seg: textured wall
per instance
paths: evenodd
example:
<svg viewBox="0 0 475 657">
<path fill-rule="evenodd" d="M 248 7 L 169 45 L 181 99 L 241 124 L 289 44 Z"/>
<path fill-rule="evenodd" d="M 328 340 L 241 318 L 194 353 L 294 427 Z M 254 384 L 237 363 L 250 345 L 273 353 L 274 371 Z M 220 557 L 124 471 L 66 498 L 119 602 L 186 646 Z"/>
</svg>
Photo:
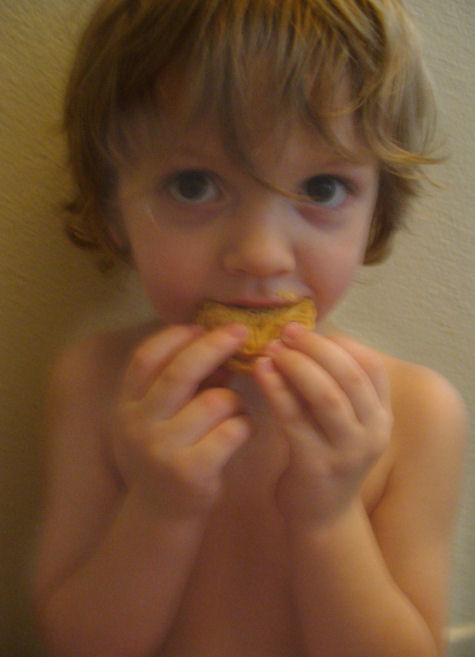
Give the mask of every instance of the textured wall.
<svg viewBox="0 0 475 657">
<path fill-rule="evenodd" d="M 431 191 L 430 196 L 421 201 L 407 219 L 407 229 L 398 236 L 392 256 L 383 266 L 365 270 L 354 290 L 337 314 L 342 324 L 355 333 L 397 356 L 427 365 L 441 372 L 459 388 L 469 407 L 471 418 L 475 416 L 474 356 L 475 314 L 475 205 L 474 172 L 475 125 L 474 121 L 475 93 L 474 61 L 475 5 L 474 0 L 407 0 L 422 32 L 427 63 L 436 86 L 442 128 L 446 136 L 450 160 L 435 172 L 444 189 Z M 453 620 L 457 625 L 475 621 L 475 441 L 472 423 L 472 437 L 467 461 L 468 475 L 456 547 L 453 604 Z M 475 656 L 475 628 L 471 628 L 474 638 L 470 655 Z"/>
<path fill-rule="evenodd" d="M 36 519 L 41 447 L 41 412 L 47 367 L 57 349 L 75 333 L 144 316 L 148 311 L 132 279 L 124 273 L 100 274 L 85 255 L 75 250 L 61 237 L 59 203 L 67 197 L 68 181 L 64 169 L 62 143 L 58 131 L 60 97 L 68 61 L 78 27 L 91 4 L 91 0 L 0 0 L 0 351 L 0 482 L 0 522 L 2 541 L 1 573 L 0 646 L 10 646 L 3 655 L 39 655 L 29 613 L 26 591 Z M 475 95 L 473 74 L 475 11 L 474 0 L 410 0 L 423 30 L 428 61 L 438 88 L 443 122 L 453 158 L 437 171 L 446 188 L 421 202 L 409 218 L 409 230 L 398 237 L 394 254 L 387 264 L 364 272 L 337 316 L 343 326 L 378 347 L 435 368 L 444 373 L 462 391 L 473 415 L 475 408 L 473 338 L 474 332 L 474 247 L 473 208 L 475 204 L 473 110 Z M 472 440 L 468 461 L 469 474 L 457 541 L 453 598 L 453 622 L 458 625 L 475 618 L 475 566 L 472 558 L 475 533 L 475 444 Z"/>
</svg>

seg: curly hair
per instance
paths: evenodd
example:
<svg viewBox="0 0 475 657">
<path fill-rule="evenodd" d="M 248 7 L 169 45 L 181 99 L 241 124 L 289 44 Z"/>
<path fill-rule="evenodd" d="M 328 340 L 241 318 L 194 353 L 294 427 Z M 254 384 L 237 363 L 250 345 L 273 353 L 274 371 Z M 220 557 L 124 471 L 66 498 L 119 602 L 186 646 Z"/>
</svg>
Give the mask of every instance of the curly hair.
<svg viewBox="0 0 475 657">
<path fill-rule="evenodd" d="M 400 0 L 102 0 L 83 34 L 68 83 L 64 113 L 64 124 L 68 140 L 70 163 L 76 187 L 68 233 L 81 246 L 97 246 L 126 260 L 130 254 L 114 238 L 111 229 L 119 159 L 131 157 L 130 123 L 133 112 L 142 111 L 159 121 L 163 98 L 156 90 L 171 70 L 176 79 L 185 81 L 187 116 L 196 118 L 202 112 L 215 111 L 227 147 L 252 171 L 246 147 L 249 118 L 255 110 L 252 90 L 260 70 L 266 95 L 266 121 L 270 123 L 293 116 L 313 125 L 330 145 L 351 159 L 331 128 L 337 115 L 350 111 L 363 140 L 379 160 L 381 172 L 379 193 L 366 251 L 365 263 L 379 262 L 385 257 L 392 234 L 401 223 L 409 201 L 420 192 L 426 164 L 437 162 L 435 136 L 436 112 L 432 88 L 424 68 L 419 40 L 409 13 Z M 341 84 L 345 84 L 349 91 L 345 107 L 341 107 Z M 263 62 L 264 70 L 255 63 Z"/>
</svg>

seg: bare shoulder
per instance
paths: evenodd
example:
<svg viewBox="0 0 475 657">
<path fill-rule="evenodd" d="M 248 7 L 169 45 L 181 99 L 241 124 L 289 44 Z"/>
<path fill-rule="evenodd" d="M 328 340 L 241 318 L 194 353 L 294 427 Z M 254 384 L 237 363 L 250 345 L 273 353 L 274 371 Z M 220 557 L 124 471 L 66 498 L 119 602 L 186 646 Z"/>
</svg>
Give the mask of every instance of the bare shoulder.
<svg viewBox="0 0 475 657">
<path fill-rule="evenodd" d="M 110 426 L 112 405 L 117 397 L 125 369 L 136 346 L 159 328 L 155 325 L 150 324 L 93 335 L 74 342 L 63 351 L 52 369 L 46 410 L 49 460 L 53 463 L 49 475 L 58 477 L 57 473 L 71 469 L 79 470 L 82 463 L 84 479 L 91 478 L 94 468 L 102 470 L 102 475 L 113 474 L 113 460 L 110 453 Z"/>
<path fill-rule="evenodd" d="M 395 450 L 401 452 L 405 450 L 426 450 L 432 445 L 434 449 L 444 449 L 451 450 L 455 453 L 463 451 L 467 432 L 467 415 L 463 398 L 457 389 L 442 375 L 427 367 L 390 356 L 364 344 L 354 342 L 361 351 L 365 363 L 369 370 L 377 372 L 384 370 L 389 381 L 391 402 L 394 419 L 393 441 Z M 353 339 L 341 332 L 332 330 L 335 337 Z"/>
<path fill-rule="evenodd" d="M 95 335 L 78 341 L 66 348 L 58 359 L 51 372 L 46 414 L 46 443 L 43 458 L 45 473 L 43 516 L 38 548 L 35 586 L 39 593 L 44 592 L 84 554 L 97 539 L 98 534 L 121 493 L 121 483 L 115 470 L 108 430 L 111 405 L 134 346 L 142 341 L 155 327 L 149 326 Z"/>
<path fill-rule="evenodd" d="M 379 354 L 389 376 L 394 417 L 394 432 L 399 448 L 412 450 L 432 448 L 455 452 L 463 451 L 467 430 L 467 415 L 463 398 L 457 389 L 443 376 L 429 368 L 385 355 Z"/>
<path fill-rule="evenodd" d="M 72 388 L 76 399 L 79 393 L 99 402 L 104 400 L 108 393 L 112 393 L 135 347 L 154 331 L 159 329 L 158 325 L 150 323 L 146 325 L 136 326 L 120 330 L 94 334 L 74 342 L 66 347 L 59 356 L 52 370 L 51 381 L 52 393 L 61 397 Z"/>
<path fill-rule="evenodd" d="M 464 468 L 468 421 L 465 405 L 459 392 L 446 378 L 429 368 L 382 355 L 390 382 L 394 423 L 392 435 L 393 464 L 379 511 L 376 515 L 375 522 L 380 528 L 380 536 L 393 536 L 395 526 L 401 545 L 405 536 L 414 554 L 419 549 L 421 560 L 428 559 L 427 552 L 430 546 L 432 558 L 442 564 L 449 551 L 459 507 Z M 393 529 L 388 529 L 388 522 L 394 525 Z M 386 546 L 386 551 L 393 549 Z"/>
</svg>

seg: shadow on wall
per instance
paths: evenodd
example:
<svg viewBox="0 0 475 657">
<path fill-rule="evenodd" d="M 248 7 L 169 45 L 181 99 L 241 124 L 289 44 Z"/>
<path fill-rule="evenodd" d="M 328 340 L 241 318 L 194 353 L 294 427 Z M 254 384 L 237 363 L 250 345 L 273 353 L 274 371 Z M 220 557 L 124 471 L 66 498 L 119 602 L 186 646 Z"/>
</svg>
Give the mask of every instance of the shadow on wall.
<svg viewBox="0 0 475 657">
<path fill-rule="evenodd" d="M 86 12 L 88 3 L 84 0 L 40 0 L 29 0 L 19 3 L 15 0 L 4 0 L 0 5 L 0 150 L 2 157 L 0 164 L 0 337 L 0 482 L 0 519 L 2 546 L 0 565 L 0 654 L 38 657 L 39 649 L 29 603 L 32 551 L 38 517 L 43 447 L 43 408 L 48 370 L 59 349 L 76 333 L 133 318 L 134 311 L 138 322 L 145 311 L 141 299 L 125 271 L 114 271 L 104 275 L 96 269 L 88 254 L 82 253 L 67 242 L 63 234 L 60 207 L 68 198 L 69 181 L 64 166 L 63 143 L 58 128 L 63 83 L 70 51 L 81 12 Z M 125 311 L 124 299 L 131 310 Z"/>
<path fill-rule="evenodd" d="M 67 199 L 68 180 L 63 163 L 61 140 L 54 127 L 55 101 L 46 80 L 24 81 L 23 98 L 12 92 L 2 115 L 0 150 L 6 155 L 0 167 L 0 297 L 2 301 L 0 314 L 0 423 L 1 439 L 0 456 L 2 552 L 0 563 L 0 616 L 2 620 L 2 654 L 38 657 L 38 644 L 32 620 L 29 602 L 32 551 L 38 515 L 43 446 L 43 408 L 48 370 L 62 346 L 78 333 L 118 324 L 126 318 L 132 323 L 134 311 L 139 322 L 147 309 L 127 271 L 120 269 L 101 274 L 88 254 L 80 252 L 65 239 L 62 228 L 61 203 Z"/>
<path fill-rule="evenodd" d="M 32 551 L 38 514 L 43 448 L 43 410 L 49 369 L 63 346 L 75 335 L 108 326 L 115 326 L 128 317 L 133 323 L 132 313 L 122 307 L 127 297 L 127 307 L 136 305 L 137 323 L 144 314 L 146 306 L 141 307 L 141 295 L 134 293 L 133 281 L 124 269 L 102 273 L 97 269 L 88 254 L 82 253 L 68 243 L 61 233 L 59 213 L 56 204 L 64 188 L 65 178 L 51 164 L 39 170 L 15 169 L 19 180 L 35 180 L 35 186 L 26 185 L 17 204 L 22 210 L 17 230 L 22 233 L 16 245 L 9 243 L 2 247 L 3 254 L 10 250 L 10 259 L 14 261 L 2 271 L 0 287 L 3 308 L 2 313 L 0 343 L 3 356 L 0 368 L 0 386 L 2 402 L 0 423 L 2 436 L 0 469 L 2 485 L 0 500 L 2 534 L 6 539 L 2 562 L 5 602 L 1 615 L 9 627 L 6 631 L 14 646 L 9 654 L 38 654 L 28 598 Z M 38 200 L 34 191 L 40 186 L 50 193 Z"/>
</svg>

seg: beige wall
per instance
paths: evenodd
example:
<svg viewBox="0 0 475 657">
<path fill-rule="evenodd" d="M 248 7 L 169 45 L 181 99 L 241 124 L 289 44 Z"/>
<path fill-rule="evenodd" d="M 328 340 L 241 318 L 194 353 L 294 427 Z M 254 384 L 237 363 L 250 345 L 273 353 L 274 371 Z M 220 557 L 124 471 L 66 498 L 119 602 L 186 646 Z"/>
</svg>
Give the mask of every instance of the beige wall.
<svg viewBox="0 0 475 657">
<path fill-rule="evenodd" d="M 148 311 L 132 279 L 124 273 L 100 274 L 85 255 L 73 249 L 63 238 L 58 204 L 67 197 L 68 184 L 63 164 L 62 142 L 57 129 L 61 89 L 77 29 L 92 0 L 0 0 L 0 372 L 0 523 L 2 539 L 1 586 L 0 632 L 6 635 L 0 645 L 12 644 L 8 655 L 39 655 L 28 611 L 26 584 L 36 521 L 42 436 L 41 412 L 47 367 L 60 347 L 75 334 L 115 323 L 141 319 Z M 475 13 L 473 0 L 411 0 L 410 4 L 421 19 L 430 66 L 439 90 L 443 122 L 450 138 L 453 159 L 438 171 L 447 189 L 422 202 L 410 219 L 410 232 L 400 235 L 392 261 L 361 276 L 352 294 L 337 315 L 343 325 L 376 346 L 439 369 L 461 389 L 473 413 L 475 406 L 473 339 L 474 332 L 474 242 L 473 209 L 475 205 L 473 108 L 475 97 L 473 73 Z M 475 538 L 475 446 L 472 441 L 469 463 L 470 474 L 457 542 L 452 621 L 459 623 L 475 618 L 475 566 L 469 552 Z"/>
</svg>

